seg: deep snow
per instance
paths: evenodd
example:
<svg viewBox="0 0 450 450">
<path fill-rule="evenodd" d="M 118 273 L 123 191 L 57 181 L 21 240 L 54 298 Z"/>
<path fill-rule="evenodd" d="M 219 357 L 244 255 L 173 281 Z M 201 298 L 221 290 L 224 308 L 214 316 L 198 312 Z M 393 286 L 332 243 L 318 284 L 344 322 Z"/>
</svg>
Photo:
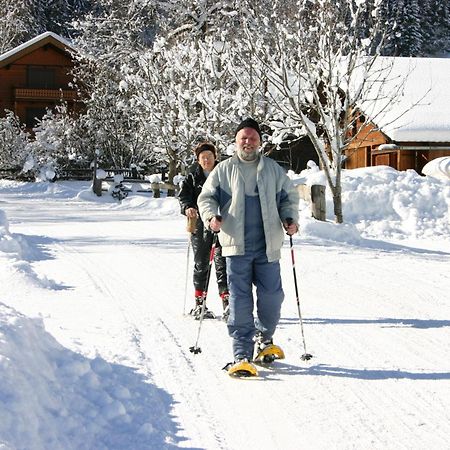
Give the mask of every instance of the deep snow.
<svg viewBox="0 0 450 450">
<path fill-rule="evenodd" d="M 450 181 L 381 167 L 344 171 L 344 225 L 313 221 L 306 204 L 300 201 L 302 231 L 294 240 L 307 350 L 315 356 L 308 363 L 300 360 L 303 348 L 297 313 L 288 245 L 283 249 L 282 272 L 286 298 L 276 339 L 288 356 L 271 369 L 261 368 L 258 380 L 233 380 L 219 369 L 232 357 L 225 324 L 218 320 L 205 322 L 200 337 L 201 354 L 194 356 L 188 350 L 197 337 L 198 323 L 183 315 L 191 306 L 191 282 L 185 298 L 187 237 L 176 199 L 133 194 L 119 204 L 108 195 L 97 199 L 86 182 L 24 183 L 0 181 L 0 449 L 156 449 L 174 448 L 239 449 L 250 447 L 265 449 L 442 449 L 450 447 L 450 304 Z M 295 177 L 297 182 L 316 183 L 323 180 L 323 173 L 310 170 Z M 219 300 L 213 278 L 207 304 L 219 314 Z"/>
</svg>

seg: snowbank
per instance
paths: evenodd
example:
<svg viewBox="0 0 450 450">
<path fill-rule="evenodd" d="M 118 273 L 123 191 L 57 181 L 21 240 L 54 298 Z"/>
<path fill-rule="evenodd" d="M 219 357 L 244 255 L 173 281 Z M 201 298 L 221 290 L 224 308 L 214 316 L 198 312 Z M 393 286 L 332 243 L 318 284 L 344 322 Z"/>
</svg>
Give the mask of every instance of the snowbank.
<svg viewBox="0 0 450 450">
<path fill-rule="evenodd" d="M 170 418 L 172 400 L 168 394 L 145 381 L 143 376 L 124 366 L 110 364 L 100 358 L 90 360 L 61 346 L 45 329 L 40 319 L 30 319 L 0 302 L 0 448 L 17 449 L 107 449 L 137 448 L 141 449 L 170 448 L 175 439 L 176 427 Z"/>
<path fill-rule="evenodd" d="M 37 199 L 50 197 L 56 200 L 60 200 L 75 199 L 82 190 L 87 190 L 90 183 L 85 181 L 52 182 L 46 181 L 28 182 L 24 182 L 5 180 L 0 180 L 0 190 L 8 193 L 13 192 L 20 197 L 25 196 Z M 92 198 L 94 198 L 96 194 L 92 193 Z"/>
<path fill-rule="evenodd" d="M 424 177 L 411 170 L 401 172 L 387 166 L 374 167 L 348 170 L 344 170 L 342 176 L 344 226 L 331 227 L 318 224 L 314 227 L 309 223 L 305 229 L 308 233 L 320 236 L 329 233 L 329 238 L 347 242 L 354 242 L 357 237 L 355 229 L 364 237 L 382 239 L 426 238 L 435 239 L 450 239 L 450 184 L 435 177 Z M 327 185 L 323 172 L 305 170 L 295 179 L 296 183 Z M 333 204 L 330 190 L 326 188 L 326 197 L 327 219 L 333 221 Z M 310 216 L 309 208 L 303 207 L 301 212 L 302 220 Z"/>
<path fill-rule="evenodd" d="M 26 243 L 19 237 L 13 237 L 9 230 L 9 223 L 6 215 L 4 211 L 0 210 L 0 251 L 5 253 L 19 258 L 23 258 L 26 252 L 27 248 Z"/>
</svg>

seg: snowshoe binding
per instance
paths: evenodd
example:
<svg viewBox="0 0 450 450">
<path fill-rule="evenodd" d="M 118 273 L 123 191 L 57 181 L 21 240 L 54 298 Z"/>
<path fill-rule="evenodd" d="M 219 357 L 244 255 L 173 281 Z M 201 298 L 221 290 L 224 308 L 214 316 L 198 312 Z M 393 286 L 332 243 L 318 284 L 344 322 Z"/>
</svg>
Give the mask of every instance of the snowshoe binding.
<svg viewBox="0 0 450 450">
<path fill-rule="evenodd" d="M 258 371 L 254 364 L 248 361 L 249 360 L 245 358 L 237 361 L 233 363 L 228 363 L 224 368 L 230 376 L 238 378 L 245 377 L 253 377 L 258 376 Z"/>
<path fill-rule="evenodd" d="M 255 339 L 255 353 L 254 362 L 259 363 L 266 364 L 270 364 L 279 359 L 284 359 L 285 355 L 283 351 L 279 346 L 274 344 L 272 339 L 263 341 L 261 335 L 257 335 Z"/>
<path fill-rule="evenodd" d="M 204 300 L 202 296 L 199 296 L 195 298 L 196 303 L 195 307 L 191 310 L 189 314 L 194 317 L 195 320 L 200 320 L 202 314 L 202 310 L 203 302 Z M 215 319 L 216 317 L 213 312 L 208 309 L 205 304 L 203 316 L 203 319 Z"/>
<path fill-rule="evenodd" d="M 276 360 L 280 359 L 284 359 L 285 357 L 283 350 L 279 346 L 272 344 L 270 344 L 256 354 L 254 361 L 260 363 L 268 364 L 272 363 Z"/>
</svg>

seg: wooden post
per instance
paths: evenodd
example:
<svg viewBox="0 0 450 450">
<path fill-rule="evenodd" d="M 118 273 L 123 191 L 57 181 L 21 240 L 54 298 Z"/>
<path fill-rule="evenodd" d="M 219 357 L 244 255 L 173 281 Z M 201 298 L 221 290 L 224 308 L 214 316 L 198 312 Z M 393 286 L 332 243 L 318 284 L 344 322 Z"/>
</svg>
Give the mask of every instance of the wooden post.
<svg viewBox="0 0 450 450">
<path fill-rule="evenodd" d="M 98 196 L 101 196 L 102 194 L 102 180 L 96 177 L 95 177 L 93 181 L 93 189 L 94 193 Z"/>
<path fill-rule="evenodd" d="M 326 211 L 325 186 L 321 185 L 311 185 L 311 204 L 312 216 L 318 220 L 322 221 L 326 221 Z"/>
<path fill-rule="evenodd" d="M 151 188 L 153 192 L 153 197 L 156 198 L 160 198 L 160 184 L 158 183 L 152 183 L 151 186 Z"/>
<path fill-rule="evenodd" d="M 311 208 L 311 215 L 316 219 L 322 221 L 326 221 L 326 211 L 325 190 L 325 186 L 321 185 L 314 185 L 310 186 L 304 185 L 298 185 L 297 187 L 301 198 L 309 203 Z"/>
<path fill-rule="evenodd" d="M 102 180 L 98 178 L 97 177 L 97 170 L 98 166 L 97 161 L 98 156 L 96 151 L 94 158 L 93 177 L 93 191 L 97 196 L 101 196 L 102 194 Z"/>
<path fill-rule="evenodd" d="M 156 198 L 160 198 L 161 194 L 161 189 L 173 191 L 173 193 L 177 193 L 177 186 L 174 185 L 170 183 L 164 183 L 158 182 L 160 183 L 151 183 L 150 185 L 153 192 L 153 197 Z"/>
</svg>

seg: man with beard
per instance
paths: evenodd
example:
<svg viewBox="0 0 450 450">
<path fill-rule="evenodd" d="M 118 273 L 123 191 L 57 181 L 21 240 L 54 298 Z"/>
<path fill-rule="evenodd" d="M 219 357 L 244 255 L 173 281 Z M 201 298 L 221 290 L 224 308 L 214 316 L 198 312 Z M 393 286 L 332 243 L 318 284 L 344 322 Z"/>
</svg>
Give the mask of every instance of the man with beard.
<svg viewBox="0 0 450 450">
<path fill-rule="evenodd" d="M 298 192 L 284 171 L 275 161 L 260 154 L 261 132 L 259 124 L 249 117 L 239 124 L 235 133 L 236 150 L 233 156 L 216 167 L 209 176 L 198 199 L 199 212 L 204 223 L 214 232 L 219 232 L 219 238 L 222 248 L 222 255 L 226 257 L 229 293 L 229 304 L 228 333 L 232 339 L 234 360 L 228 367 L 229 375 L 256 375 L 257 371 L 252 361 L 270 362 L 277 358 L 283 358 L 284 354 L 280 347 L 273 344 L 272 338 L 279 320 L 284 293 L 282 287 L 279 262 L 285 232 L 290 235 L 298 232 Z M 253 313 L 254 309 L 253 284 L 256 288 L 256 318 Z M 221 221 L 215 219 L 218 214 L 223 217 Z"/>
</svg>

